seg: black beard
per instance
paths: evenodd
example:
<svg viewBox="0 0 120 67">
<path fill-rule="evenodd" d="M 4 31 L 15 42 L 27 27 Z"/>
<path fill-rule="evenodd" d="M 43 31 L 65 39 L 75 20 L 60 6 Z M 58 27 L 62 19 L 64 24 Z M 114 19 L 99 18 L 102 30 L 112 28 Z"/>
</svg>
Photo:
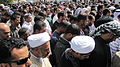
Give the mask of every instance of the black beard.
<svg viewBox="0 0 120 67">
<path fill-rule="evenodd" d="M 109 39 L 107 39 L 106 42 L 107 44 L 113 41 L 113 38 Z"/>
</svg>

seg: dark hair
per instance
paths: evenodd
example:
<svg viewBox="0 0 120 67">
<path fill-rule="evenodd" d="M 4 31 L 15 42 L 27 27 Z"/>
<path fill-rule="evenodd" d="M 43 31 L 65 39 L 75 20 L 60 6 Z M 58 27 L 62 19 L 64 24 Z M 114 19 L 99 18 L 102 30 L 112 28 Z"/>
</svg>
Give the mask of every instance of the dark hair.
<svg viewBox="0 0 120 67">
<path fill-rule="evenodd" d="M 76 25 L 76 24 L 72 24 L 68 26 L 65 32 L 65 34 L 69 33 L 73 34 L 80 35 L 80 30 L 79 26 Z"/>
<path fill-rule="evenodd" d="M 120 18 L 120 14 L 116 17 Z"/>
<path fill-rule="evenodd" d="M 57 28 L 61 27 L 65 27 L 64 28 L 68 26 L 70 23 L 66 22 L 67 21 L 63 21 L 59 23 L 57 27 Z"/>
<path fill-rule="evenodd" d="M 28 42 L 25 42 L 23 39 L 10 37 L 11 38 L 4 39 L 1 41 L 0 42 L 0 63 L 6 63 L 14 58 L 14 56 L 12 56 L 11 51 L 15 48 L 19 49 L 25 46 L 28 46 Z"/>
<path fill-rule="evenodd" d="M 9 18 L 12 20 L 17 20 L 15 19 L 20 17 L 20 15 L 13 15 Z"/>
<path fill-rule="evenodd" d="M 111 12 L 110 11 L 109 9 L 104 9 L 103 11 L 103 15 L 108 15 L 106 14 Z"/>
<path fill-rule="evenodd" d="M 59 19 L 61 16 L 64 17 L 64 12 L 59 12 L 57 16 L 58 16 Z"/>
<path fill-rule="evenodd" d="M 29 29 L 25 28 L 21 28 L 18 32 L 18 33 L 20 37 L 25 34 L 25 32 Z"/>
<path fill-rule="evenodd" d="M 40 10 L 35 10 L 34 13 L 38 13 L 39 15 Z"/>
<path fill-rule="evenodd" d="M 98 5 L 97 9 L 98 11 L 103 8 L 104 5 Z"/>
<path fill-rule="evenodd" d="M 77 21 L 80 22 L 82 20 L 87 20 L 87 15 L 81 15 L 81 14 L 77 16 Z"/>
<path fill-rule="evenodd" d="M 38 15 L 44 17 L 45 19 L 46 16 L 43 11 L 40 11 Z"/>
<path fill-rule="evenodd" d="M 89 15 L 88 18 L 90 20 L 91 20 L 95 17 L 93 15 Z"/>
<path fill-rule="evenodd" d="M 34 32 L 36 29 L 41 30 L 42 27 L 47 25 L 43 22 L 39 21 L 35 23 L 33 27 Z"/>
<path fill-rule="evenodd" d="M 30 14 L 26 14 L 24 17 L 25 20 L 32 15 Z"/>
<path fill-rule="evenodd" d="M 40 16 L 36 16 L 34 19 L 34 21 L 35 23 L 39 21 L 41 21 L 39 20 L 45 17 Z"/>
</svg>

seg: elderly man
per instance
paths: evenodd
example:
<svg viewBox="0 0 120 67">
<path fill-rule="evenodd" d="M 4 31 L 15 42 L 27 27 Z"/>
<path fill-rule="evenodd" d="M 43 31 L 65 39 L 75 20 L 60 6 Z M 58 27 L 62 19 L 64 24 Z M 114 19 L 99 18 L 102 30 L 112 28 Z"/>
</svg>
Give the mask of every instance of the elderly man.
<svg viewBox="0 0 120 67">
<path fill-rule="evenodd" d="M 0 40 L 0 67 L 29 67 L 32 63 L 29 58 L 30 56 L 28 45 L 28 42 L 25 42 L 24 40 L 17 38 L 9 38 L 5 39 L 4 38 L 1 42 Z"/>
<path fill-rule="evenodd" d="M 4 23 L 0 23 L 0 40 L 1 40 L 10 36 L 10 29 L 8 25 Z"/>
<path fill-rule="evenodd" d="M 90 58 L 89 57 L 90 53 L 94 50 L 95 44 L 95 42 L 93 38 L 88 36 L 75 36 L 71 41 L 70 43 L 71 47 L 71 48 L 66 49 L 66 50 L 63 54 L 61 60 L 61 67 L 90 67 L 86 65 L 87 62 L 83 60 Z"/>
<path fill-rule="evenodd" d="M 31 66 L 32 67 L 51 67 L 51 65 L 47 57 L 48 57 L 51 52 L 50 47 L 50 41 L 49 43 L 50 38 L 49 34 L 47 32 L 43 32 L 45 33 L 36 34 L 29 36 L 28 39 L 29 44 L 32 49 L 31 52 L 32 56 L 31 54 L 31 59 L 33 63 Z"/>
</svg>

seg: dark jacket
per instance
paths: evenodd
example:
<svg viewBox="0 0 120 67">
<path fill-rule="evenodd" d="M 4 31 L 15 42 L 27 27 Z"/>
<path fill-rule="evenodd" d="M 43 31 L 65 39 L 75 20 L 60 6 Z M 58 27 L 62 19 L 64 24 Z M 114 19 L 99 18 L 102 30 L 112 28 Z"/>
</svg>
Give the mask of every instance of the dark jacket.
<svg viewBox="0 0 120 67">
<path fill-rule="evenodd" d="M 106 42 L 100 37 L 96 37 L 94 38 L 95 42 L 95 49 L 94 50 L 91 54 L 89 58 L 91 66 L 89 67 L 110 67 L 111 61 L 111 56 L 110 49 Z"/>
<path fill-rule="evenodd" d="M 61 37 L 60 36 L 59 40 L 56 45 L 55 50 L 55 54 L 58 65 L 58 67 L 60 66 L 59 63 L 60 65 L 60 61 L 62 53 L 68 48 L 70 48 L 70 45 L 68 41 Z"/>
<path fill-rule="evenodd" d="M 81 60 L 77 58 L 73 57 L 75 56 L 70 56 L 68 55 L 67 57 L 67 52 L 65 51 L 62 55 L 60 63 L 61 65 L 61 67 L 90 67 L 88 61 L 88 59 Z M 72 58 L 70 60 L 68 57 L 68 56 Z"/>
</svg>

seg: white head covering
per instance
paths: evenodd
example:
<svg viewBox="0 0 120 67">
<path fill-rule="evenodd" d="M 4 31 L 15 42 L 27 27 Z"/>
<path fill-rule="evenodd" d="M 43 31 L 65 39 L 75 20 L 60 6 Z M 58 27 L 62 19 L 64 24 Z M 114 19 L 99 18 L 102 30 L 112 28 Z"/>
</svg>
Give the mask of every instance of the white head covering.
<svg viewBox="0 0 120 67">
<path fill-rule="evenodd" d="M 87 12 L 88 8 L 84 8 L 81 10 L 83 14 L 84 13 L 85 13 L 86 10 Z"/>
<path fill-rule="evenodd" d="M 107 9 L 114 10 L 116 9 L 114 6 L 112 6 Z"/>
<path fill-rule="evenodd" d="M 6 6 L 2 7 L 6 10 L 10 9 L 10 7 Z"/>
<path fill-rule="evenodd" d="M 71 48 L 75 51 L 79 53 L 85 54 L 90 52 L 93 51 L 94 47 L 95 49 L 95 42 L 93 38 L 89 36 L 77 36 L 72 39 L 70 45 L 71 43 Z"/>
<path fill-rule="evenodd" d="M 28 41 L 31 48 L 34 48 L 42 45 L 51 39 L 50 38 L 50 37 L 48 33 L 46 32 L 38 34 L 36 34 L 32 35 L 28 37 Z"/>
</svg>

